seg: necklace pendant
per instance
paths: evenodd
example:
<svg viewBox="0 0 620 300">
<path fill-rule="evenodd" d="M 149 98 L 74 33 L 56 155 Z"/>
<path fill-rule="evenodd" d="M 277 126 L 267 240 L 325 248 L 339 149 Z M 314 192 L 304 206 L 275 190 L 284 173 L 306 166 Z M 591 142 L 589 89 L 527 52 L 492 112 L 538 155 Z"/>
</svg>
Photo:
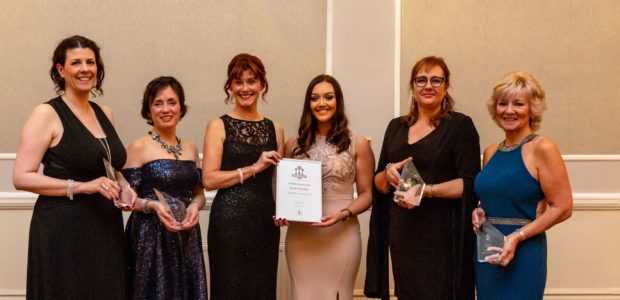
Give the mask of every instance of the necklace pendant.
<svg viewBox="0 0 620 300">
<path fill-rule="evenodd" d="M 175 136 L 177 144 L 178 145 L 172 146 L 168 145 L 167 143 L 162 140 L 161 139 L 159 135 L 151 131 L 148 131 L 149 135 L 151 135 L 152 140 L 153 140 L 161 145 L 161 147 L 167 151 L 167 153 L 171 154 L 174 156 L 176 160 L 179 160 L 179 158 L 182 154 L 182 150 L 181 141 L 178 137 Z"/>
</svg>

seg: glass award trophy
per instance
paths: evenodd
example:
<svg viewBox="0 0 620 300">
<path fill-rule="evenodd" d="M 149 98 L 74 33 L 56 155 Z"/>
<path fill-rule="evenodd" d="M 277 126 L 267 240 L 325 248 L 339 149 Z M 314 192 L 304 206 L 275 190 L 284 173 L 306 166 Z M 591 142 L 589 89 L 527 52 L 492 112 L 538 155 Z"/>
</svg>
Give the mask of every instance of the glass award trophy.
<svg viewBox="0 0 620 300">
<path fill-rule="evenodd" d="M 131 188 L 128 182 L 121 178 L 120 181 L 116 175 L 117 172 L 111 164 L 106 158 L 103 158 L 103 162 L 106 173 L 107 178 L 114 181 L 118 182 L 121 188 L 120 198 L 114 201 L 115 206 L 119 208 L 127 207 L 131 207 L 131 202 L 132 194 L 130 190 Z"/>
<path fill-rule="evenodd" d="M 398 201 L 402 200 L 419 207 L 425 186 L 425 182 L 421 178 L 420 174 L 412 161 L 411 160 L 406 163 L 401 172 L 401 173 L 397 189 L 395 190 L 399 193 L 395 193 L 394 197 L 394 201 L 398 202 Z"/>
<path fill-rule="evenodd" d="M 505 236 L 495 227 L 489 222 L 485 221 L 480 227 L 477 233 L 477 258 L 479 262 L 487 262 L 486 258 L 492 255 L 499 254 L 504 245 L 505 240 Z"/>
<path fill-rule="evenodd" d="M 116 181 L 116 171 L 109 161 L 105 158 L 103 158 L 103 162 L 106 173 L 107 178 L 112 179 L 110 180 Z"/>
<path fill-rule="evenodd" d="M 174 218 L 178 225 L 185 219 L 186 213 L 186 208 L 185 204 L 181 201 L 167 194 L 156 189 L 153 189 L 159 201 L 164 207 Z"/>
</svg>

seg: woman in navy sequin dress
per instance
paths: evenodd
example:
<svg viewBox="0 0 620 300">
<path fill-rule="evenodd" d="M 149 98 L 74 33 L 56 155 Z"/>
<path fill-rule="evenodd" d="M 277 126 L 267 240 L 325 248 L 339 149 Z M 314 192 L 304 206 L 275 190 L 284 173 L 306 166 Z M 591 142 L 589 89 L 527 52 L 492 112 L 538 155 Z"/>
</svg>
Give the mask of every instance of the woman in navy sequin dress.
<svg viewBox="0 0 620 300">
<path fill-rule="evenodd" d="M 259 58 L 248 54 L 239 54 L 233 58 L 228 67 L 228 78 L 224 86 L 227 96 L 226 102 L 234 100 L 234 108 L 227 114 L 208 122 L 204 140 L 203 183 L 207 190 L 218 190 L 212 206 L 209 223 L 208 244 L 212 299 L 275 299 L 277 269 L 279 249 L 279 228 L 273 225 L 272 217 L 275 213 L 275 205 L 272 192 L 272 177 L 275 167 L 284 152 L 283 131 L 280 125 L 262 116 L 258 111 L 258 98 L 267 93 L 268 85 L 265 74 L 265 69 Z"/>
<path fill-rule="evenodd" d="M 531 300 L 543 298 L 546 281 L 546 262 L 547 252 L 545 231 L 570 217 L 572 209 L 572 195 L 566 169 L 560 153 L 554 142 L 547 138 L 532 133 L 539 129 L 545 104 L 544 92 L 538 83 L 531 75 L 519 72 L 507 74 L 496 86 L 488 103 L 489 112 L 496 123 L 504 130 L 505 140 L 498 144 L 492 144 L 485 149 L 483 161 L 484 167 L 475 180 L 475 192 L 481 202 L 481 207 L 474 210 L 472 216 L 474 230 L 478 230 L 482 222 L 486 221 L 492 224 L 506 236 L 504 247 L 486 258 L 486 262 L 475 261 L 477 296 L 479 300 L 501 299 L 514 300 L 520 299 Z"/>
<path fill-rule="evenodd" d="M 153 127 L 152 131 L 131 143 L 127 148 L 128 158 L 123 173 L 129 182 L 137 191 L 139 197 L 136 206 L 127 223 L 126 232 L 129 271 L 128 276 L 128 299 L 207 299 L 206 271 L 204 263 L 200 226 L 198 225 L 199 211 L 205 206 L 205 199 L 200 177 L 199 162 L 197 147 L 190 141 L 185 139 L 181 140 L 176 135 L 177 124 L 187 111 L 183 89 L 177 80 L 171 77 L 159 77 L 150 82 L 145 91 L 142 106 L 142 115 Z M 177 221 L 158 201 L 153 189 L 157 189 L 183 202 L 187 208 L 187 214 L 183 220 Z"/>
</svg>

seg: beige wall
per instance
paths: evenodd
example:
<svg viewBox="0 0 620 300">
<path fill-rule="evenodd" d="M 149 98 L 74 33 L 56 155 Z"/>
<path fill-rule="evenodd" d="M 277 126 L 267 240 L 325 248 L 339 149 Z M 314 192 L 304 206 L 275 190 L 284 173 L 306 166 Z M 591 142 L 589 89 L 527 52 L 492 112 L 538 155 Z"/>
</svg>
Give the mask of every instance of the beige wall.
<svg viewBox="0 0 620 300">
<path fill-rule="evenodd" d="M 617 132 L 620 124 L 617 114 L 620 109 L 620 103 L 617 99 L 620 94 L 620 34 L 620 1 L 610 0 L 571 1 L 559 0 L 531 1 L 520 0 L 502 1 L 462 1 L 402 0 L 402 42 L 401 97 L 403 112 L 409 104 L 407 87 L 411 69 L 416 60 L 427 55 L 437 55 L 445 58 L 453 75 L 450 93 L 455 98 L 458 110 L 472 116 L 480 134 L 482 147 L 502 139 L 502 133 L 491 120 L 485 108 L 485 104 L 495 83 L 506 73 L 516 70 L 524 70 L 533 74 L 547 92 L 548 109 L 543 118 L 541 133 L 557 141 L 561 151 L 566 154 L 616 154 L 620 152 L 620 136 Z"/>
<path fill-rule="evenodd" d="M 334 15 L 333 26 L 333 74 L 340 82 L 344 91 L 346 109 L 352 128 L 370 138 L 375 155 L 378 157 L 387 123 L 393 117 L 394 97 L 394 45 L 395 41 L 394 28 L 394 3 L 390 1 L 362 1 L 363 5 L 358 1 L 344 0 L 335 0 L 333 11 Z"/>
<path fill-rule="evenodd" d="M 324 72 L 325 61 L 326 1 L 282 1 L 278 0 L 228 1 L 82 1 L 68 0 L 28 1 L 8 0 L 0 3 L 0 89 L 3 93 L 0 108 L 0 138 L 0 152 L 16 152 L 21 127 L 34 106 L 53 97 L 53 85 L 48 75 L 53 50 L 61 39 L 74 34 L 81 34 L 94 40 L 99 44 L 106 69 L 106 76 L 103 87 L 105 95 L 95 100 L 110 105 L 114 112 L 118 131 L 125 144 L 145 133 L 149 128 L 139 114 L 142 94 L 147 83 L 156 76 L 169 75 L 176 76 L 186 89 L 186 99 L 190 109 L 180 126 L 179 135 L 194 141 L 201 146 L 206 122 L 227 112 L 231 108 L 224 105 L 224 93 L 222 87 L 226 78 L 227 63 L 238 52 L 248 52 L 259 56 L 265 64 L 270 87 L 266 105 L 260 104 L 259 109 L 268 117 L 283 124 L 286 132 L 292 134 L 296 129 L 307 84 L 315 75 Z"/>
</svg>

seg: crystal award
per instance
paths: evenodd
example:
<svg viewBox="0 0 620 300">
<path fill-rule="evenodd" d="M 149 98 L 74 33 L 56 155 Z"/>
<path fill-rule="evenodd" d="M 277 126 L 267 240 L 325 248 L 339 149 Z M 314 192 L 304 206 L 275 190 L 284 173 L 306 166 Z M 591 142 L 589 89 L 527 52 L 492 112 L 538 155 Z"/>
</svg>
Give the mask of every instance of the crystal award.
<svg viewBox="0 0 620 300">
<path fill-rule="evenodd" d="M 106 173 L 107 178 L 117 182 L 121 188 L 120 198 L 114 201 L 115 206 L 119 208 L 131 207 L 132 194 L 130 190 L 131 188 L 128 182 L 122 178 L 118 179 L 117 175 L 116 177 L 117 172 L 111 164 L 106 158 L 103 158 L 103 162 Z"/>
<path fill-rule="evenodd" d="M 410 159 L 405 165 L 402 170 L 396 191 L 399 192 L 394 194 L 394 201 L 398 202 L 398 201 L 402 200 L 419 207 L 425 186 L 425 182 L 421 178 L 420 174 L 412 161 Z"/>
<path fill-rule="evenodd" d="M 484 221 L 481 225 L 477 233 L 477 258 L 479 262 L 487 262 L 486 258 L 489 256 L 499 254 L 504 245 L 505 240 L 505 236 L 495 227 L 487 221 Z"/>
<path fill-rule="evenodd" d="M 185 218 L 186 214 L 186 208 L 185 204 L 181 201 L 167 194 L 156 189 L 153 189 L 159 201 L 163 206 L 174 218 L 178 224 L 177 225 L 181 223 Z"/>
<path fill-rule="evenodd" d="M 109 161 L 105 158 L 103 158 L 103 162 L 106 173 L 107 178 L 111 180 L 116 181 L 116 171 Z"/>
</svg>

